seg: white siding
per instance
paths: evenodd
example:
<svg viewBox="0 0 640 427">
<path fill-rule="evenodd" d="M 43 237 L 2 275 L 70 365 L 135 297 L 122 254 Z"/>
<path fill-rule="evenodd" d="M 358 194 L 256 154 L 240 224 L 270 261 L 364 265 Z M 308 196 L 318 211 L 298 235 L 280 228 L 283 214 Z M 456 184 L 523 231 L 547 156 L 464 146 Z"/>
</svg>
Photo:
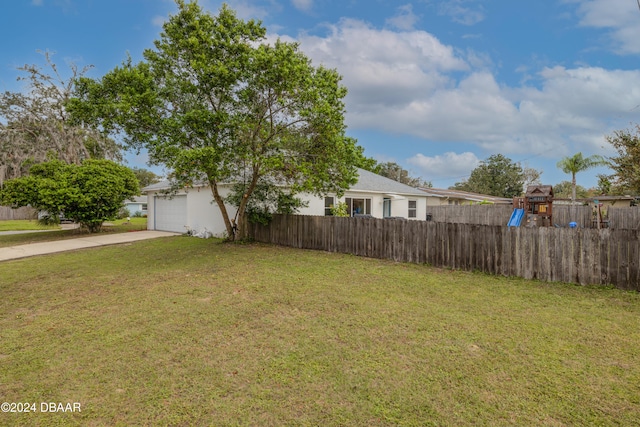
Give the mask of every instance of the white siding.
<svg viewBox="0 0 640 427">
<path fill-rule="evenodd" d="M 371 199 L 371 216 L 378 218 L 383 218 L 383 206 L 384 198 L 389 198 L 391 201 L 391 216 L 398 217 L 408 218 L 408 200 L 415 200 L 417 203 L 417 214 L 415 219 L 420 220 L 425 220 L 427 211 L 427 196 L 399 195 L 392 197 L 380 193 L 360 192 L 347 191 L 341 199 L 336 199 L 336 201 L 344 202 L 346 198 Z M 298 196 L 309 202 L 309 206 L 300 210 L 298 214 L 305 215 L 315 215 L 324 216 L 324 198 L 319 197 L 307 194 L 303 194 Z"/>
<path fill-rule="evenodd" d="M 161 193 L 153 192 L 148 193 L 149 198 L 152 202 L 148 203 L 147 218 L 148 229 L 153 230 L 173 231 L 184 233 L 189 229 L 199 232 L 206 228 L 217 237 L 225 237 L 226 229 L 222 215 L 215 201 L 209 187 L 199 187 L 174 195 L 172 199 L 165 198 Z M 227 205 L 227 211 L 230 218 L 234 218 L 236 211 L 235 207 Z M 228 194 L 228 189 L 219 190 L 223 197 Z"/>
</svg>

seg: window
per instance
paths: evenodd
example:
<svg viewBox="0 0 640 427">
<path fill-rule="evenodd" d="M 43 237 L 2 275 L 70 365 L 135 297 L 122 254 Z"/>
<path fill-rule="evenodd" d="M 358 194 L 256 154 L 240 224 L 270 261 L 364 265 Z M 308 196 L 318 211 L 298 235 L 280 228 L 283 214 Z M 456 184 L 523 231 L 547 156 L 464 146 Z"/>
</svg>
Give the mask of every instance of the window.
<svg viewBox="0 0 640 427">
<path fill-rule="evenodd" d="M 415 200 L 409 200 L 408 203 L 408 218 L 416 218 L 417 216 L 417 201 Z"/>
<path fill-rule="evenodd" d="M 141 205 L 141 209 L 142 211 L 146 211 L 147 209 L 147 205 L 146 203 Z"/>
<path fill-rule="evenodd" d="M 333 216 L 333 214 L 331 210 L 334 206 L 334 197 L 330 196 L 326 196 L 324 202 L 325 212 L 325 216 Z"/>
<path fill-rule="evenodd" d="M 371 199 L 367 198 L 344 198 L 347 205 L 349 216 L 353 216 L 357 214 L 364 214 L 371 215 Z"/>
<path fill-rule="evenodd" d="M 383 201 L 383 216 L 384 218 L 391 217 L 391 199 L 387 198 L 384 198 Z"/>
</svg>

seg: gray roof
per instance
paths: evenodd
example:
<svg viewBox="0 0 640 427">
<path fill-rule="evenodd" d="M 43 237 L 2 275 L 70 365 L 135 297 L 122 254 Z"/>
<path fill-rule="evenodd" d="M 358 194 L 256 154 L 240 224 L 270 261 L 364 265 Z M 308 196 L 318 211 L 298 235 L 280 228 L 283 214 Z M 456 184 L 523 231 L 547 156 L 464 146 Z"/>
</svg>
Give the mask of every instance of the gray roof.
<svg viewBox="0 0 640 427">
<path fill-rule="evenodd" d="M 167 180 L 166 180 L 153 184 L 152 184 L 141 189 L 141 192 L 144 193 L 151 191 L 165 190 L 171 188 L 171 182 Z"/>
<path fill-rule="evenodd" d="M 348 191 L 358 191 L 367 192 L 386 193 L 404 195 L 427 196 L 422 190 L 409 186 L 363 169 L 358 168 L 358 182 L 348 189 Z M 150 185 L 142 189 L 142 192 L 165 190 L 171 188 L 171 181 L 163 181 L 158 183 Z M 204 186 L 202 184 L 194 186 Z"/>
<path fill-rule="evenodd" d="M 427 195 L 421 190 L 371 172 L 363 169 L 358 168 L 358 182 L 351 187 L 348 191 L 358 191 L 375 192 L 392 193 L 406 195 L 414 195 L 426 197 Z"/>
<path fill-rule="evenodd" d="M 147 203 L 147 195 L 144 195 L 140 196 L 136 196 L 130 199 L 126 200 L 125 199 L 125 203 Z"/>
<path fill-rule="evenodd" d="M 501 203 L 505 204 L 512 203 L 512 199 L 464 191 L 447 189 L 427 188 L 420 189 L 431 197 L 448 198 L 456 198 L 471 201 L 486 201 L 500 204 Z"/>
</svg>

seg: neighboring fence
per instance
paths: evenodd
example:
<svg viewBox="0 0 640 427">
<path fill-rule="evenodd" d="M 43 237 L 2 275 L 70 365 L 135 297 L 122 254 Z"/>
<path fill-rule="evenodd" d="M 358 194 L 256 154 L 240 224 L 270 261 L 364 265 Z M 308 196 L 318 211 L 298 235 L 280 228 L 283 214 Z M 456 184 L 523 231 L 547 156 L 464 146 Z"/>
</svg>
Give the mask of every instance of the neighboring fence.
<svg viewBox="0 0 640 427">
<path fill-rule="evenodd" d="M 607 219 L 608 219 L 610 228 L 632 230 L 640 230 L 640 207 L 634 206 L 636 207 L 611 207 L 607 208 Z"/>
<path fill-rule="evenodd" d="M 491 225 L 507 225 L 514 208 L 510 205 L 443 205 L 441 206 L 427 206 L 427 213 L 431 215 L 431 220 L 435 222 L 468 224 Z"/>
<path fill-rule="evenodd" d="M 35 209 L 28 207 L 22 207 L 17 209 L 13 209 L 10 207 L 0 206 L 0 220 L 24 220 L 37 219 L 37 212 Z"/>
<path fill-rule="evenodd" d="M 556 205 L 554 204 L 552 208 L 552 222 L 561 227 L 567 227 L 569 223 L 576 222 L 578 227 L 583 228 L 597 228 L 597 223 L 594 223 L 593 209 L 591 206 L 573 205 L 575 206 L 567 205 Z"/>
<path fill-rule="evenodd" d="M 275 215 L 270 225 L 246 224 L 245 233 L 256 241 L 294 247 L 352 254 L 361 256 L 395 260 L 401 262 L 426 263 L 434 266 L 543 280 L 585 284 L 610 285 L 623 289 L 640 291 L 640 251 L 637 230 L 629 230 L 540 227 L 533 228 L 442 223 L 435 222 L 365 218 L 348 218 L 293 215 Z"/>
<path fill-rule="evenodd" d="M 444 206 L 427 206 L 427 213 L 431 215 L 431 221 L 441 223 L 451 223 L 485 225 L 499 225 L 506 226 L 513 211 L 512 206 L 504 205 L 446 205 Z M 570 222 L 576 222 L 579 228 L 597 228 L 593 208 L 589 206 L 577 205 L 573 206 L 567 205 L 553 205 L 552 222 L 560 227 L 567 227 Z M 607 224 L 612 229 L 640 230 L 640 207 L 605 207 Z"/>
<path fill-rule="evenodd" d="M 513 211 L 513 207 L 509 205 L 446 205 L 444 206 L 427 206 L 427 213 L 431 214 L 432 221 L 437 222 L 466 224 L 487 225 L 499 225 L 506 226 Z M 552 213 L 553 215 L 552 219 L 554 224 L 565 228 L 571 222 L 576 222 L 579 227 L 588 228 L 592 226 L 592 214 L 593 209 L 589 206 L 582 206 L 554 205 Z"/>
</svg>

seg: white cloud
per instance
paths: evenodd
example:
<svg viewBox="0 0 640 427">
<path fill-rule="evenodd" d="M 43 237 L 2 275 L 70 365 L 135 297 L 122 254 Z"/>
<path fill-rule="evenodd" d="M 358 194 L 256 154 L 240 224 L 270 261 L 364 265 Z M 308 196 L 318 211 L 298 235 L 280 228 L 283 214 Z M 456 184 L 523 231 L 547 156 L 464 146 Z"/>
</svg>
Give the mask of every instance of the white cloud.
<svg viewBox="0 0 640 427">
<path fill-rule="evenodd" d="M 415 153 L 421 152 L 420 143 L 427 144 L 431 141 L 474 144 L 486 153 L 501 153 L 515 157 L 538 155 L 557 158 L 579 151 L 603 153 L 604 135 L 637 119 L 639 113 L 632 109 L 640 103 L 640 70 L 627 71 L 585 66 L 572 68 L 556 67 L 531 70 L 525 83 L 513 86 L 498 83 L 492 69 L 491 57 L 481 53 L 460 51 L 444 44 L 428 32 L 416 30 L 400 32 L 375 28 L 361 21 L 345 19 L 329 27 L 325 36 L 299 35 L 300 47 L 313 61 L 337 69 L 349 91 L 346 100 L 348 126 L 353 129 L 363 129 L 417 137 Z M 439 158 L 434 158 L 429 166 L 436 170 Z M 417 158 L 413 161 L 425 163 L 427 158 Z M 459 161 L 461 171 L 469 166 Z"/>
<path fill-rule="evenodd" d="M 306 12 L 310 11 L 313 7 L 313 0 L 291 0 L 292 5 L 297 9 L 301 11 Z"/>
<path fill-rule="evenodd" d="M 636 54 L 640 53 L 640 13 L 637 2 L 633 0 L 587 0 L 580 2 L 577 12 L 580 17 L 580 25 L 587 27 L 610 29 L 610 36 L 616 51 L 621 54 Z"/>
<path fill-rule="evenodd" d="M 469 26 L 474 25 L 484 20 L 485 16 L 481 6 L 476 7 L 475 9 L 464 5 L 471 2 L 468 0 L 448 0 L 441 3 L 439 9 L 439 14 L 449 16 L 453 21 L 460 24 Z"/>
<path fill-rule="evenodd" d="M 398 13 L 393 17 L 386 20 L 387 25 L 391 26 L 400 30 L 408 31 L 414 29 L 415 24 L 419 21 L 419 17 L 413 13 L 413 8 L 411 4 L 406 4 L 398 8 Z"/>
<path fill-rule="evenodd" d="M 440 72 L 465 70 L 469 68 L 464 60 L 456 56 L 453 49 L 440 43 L 435 37 L 423 31 L 416 31 L 399 33 L 387 30 L 378 30 L 360 21 L 345 19 L 338 24 L 329 27 L 330 34 L 325 37 L 302 35 L 299 39 L 303 51 L 315 61 L 337 69 L 344 77 L 344 83 L 349 89 L 348 100 L 354 113 L 369 113 L 371 109 L 399 108 L 418 93 L 428 93 L 449 84 L 450 78 Z"/>
<path fill-rule="evenodd" d="M 447 152 L 442 155 L 437 155 L 433 157 L 429 157 L 419 153 L 406 161 L 418 169 L 421 175 L 427 176 L 431 179 L 436 178 L 453 178 L 458 179 L 469 175 L 469 172 L 477 167 L 481 161 L 472 152 L 466 152 L 458 154 L 453 152 Z"/>
</svg>

